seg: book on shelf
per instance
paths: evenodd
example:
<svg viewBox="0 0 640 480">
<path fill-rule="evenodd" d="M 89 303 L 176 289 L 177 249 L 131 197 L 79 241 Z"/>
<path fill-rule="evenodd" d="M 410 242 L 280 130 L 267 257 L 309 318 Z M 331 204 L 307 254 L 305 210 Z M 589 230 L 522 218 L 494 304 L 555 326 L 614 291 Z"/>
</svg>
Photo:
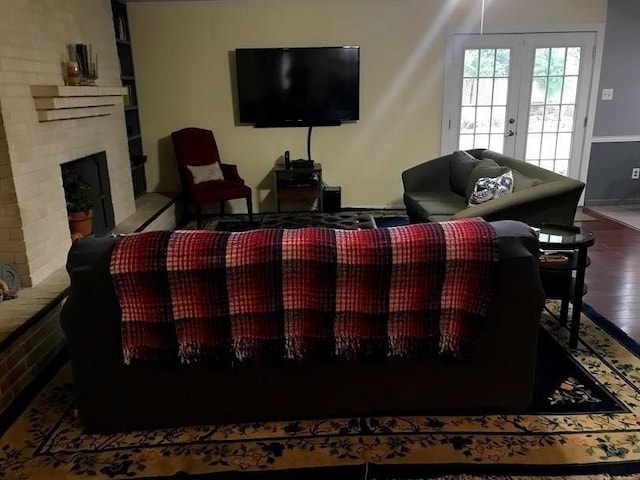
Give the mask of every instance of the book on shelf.
<svg viewBox="0 0 640 480">
<path fill-rule="evenodd" d="M 118 17 L 115 22 L 116 26 L 116 31 L 118 40 L 124 41 L 128 41 L 126 29 L 126 23 L 124 18 L 122 17 Z"/>
<path fill-rule="evenodd" d="M 127 93 L 123 95 L 123 100 L 124 106 L 130 106 L 135 105 L 135 101 L 133 85 L 125 85 L 127 89 Z"/>
</svg>

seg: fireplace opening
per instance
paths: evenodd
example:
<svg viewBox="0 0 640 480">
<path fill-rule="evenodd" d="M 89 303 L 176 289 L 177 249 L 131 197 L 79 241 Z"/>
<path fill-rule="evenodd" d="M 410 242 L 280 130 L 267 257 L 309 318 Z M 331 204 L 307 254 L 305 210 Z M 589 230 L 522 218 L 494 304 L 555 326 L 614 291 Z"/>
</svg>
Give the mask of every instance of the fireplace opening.
<svg viewBox="0 0 640 480">
<path fill-rule="evenodd" d="M 102 151 L 61 165 L 61 171 L 63 178 L 67 177 L 70 172 L 74 172 L 82 179 L 88 183 L 95 194 L 95 200 L 93 206 L 93 234 L 96 236 L 103 236 L 109 233 L 115 226 L 113 207 L 111 195 L 109 175 L 107 164 L 106 152 Z"/>
</svg>

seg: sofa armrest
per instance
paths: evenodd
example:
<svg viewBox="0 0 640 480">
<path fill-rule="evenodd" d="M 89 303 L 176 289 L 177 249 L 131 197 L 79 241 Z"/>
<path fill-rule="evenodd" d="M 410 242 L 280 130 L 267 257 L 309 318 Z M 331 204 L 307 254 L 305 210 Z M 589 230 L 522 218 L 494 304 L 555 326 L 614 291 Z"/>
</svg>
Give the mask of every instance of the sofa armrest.
<svg viewBox="0 0 640 480">
<path fill-rule="evenodd" d="M 448 154 L 422 163 L 402 172 L 402 181 L 405 192 L 414 192 L 440 190 L 450 190 L 451 186 L 450 173 L 450 165 L 452 155 Z"/>
<path fill-rule="evenodd" d="M 82 377 L 96 374 L 94 359 L 113 365 L 121 363 L 120 308 L 109 271 L 112 250 L 120 238 L 114 237 L 80 239 L 73 243 L 69 252 L 66 267 L 71 280 L 70 294 L 62 309 L 61 316 L 61 325 L 66 337 L 70 355 L 74 368 L 74 373 Z"/>
</svg>

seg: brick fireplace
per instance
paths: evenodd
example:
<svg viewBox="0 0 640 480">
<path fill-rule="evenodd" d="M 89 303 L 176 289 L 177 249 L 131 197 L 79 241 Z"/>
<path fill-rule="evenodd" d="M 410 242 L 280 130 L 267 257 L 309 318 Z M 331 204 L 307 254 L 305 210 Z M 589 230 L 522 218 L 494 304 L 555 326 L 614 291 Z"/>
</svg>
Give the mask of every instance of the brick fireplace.
<svg viewBox="0 0 640 480">
<path fill-rule="evenodd" d="M 104 151 L 107 160 L 114 217 L 117 224 L 135 211 L 123 107 L 121 103 L 96 110 L 96 116 L 48 121 L 38 114 L 32 88 L 36 85 L 64 85 L 62 64 L 68 43 L 89 43 L 98 52 L 100 75 L 97 84 L 102 87 L 120 87 L 120 70 L 117 55 L 109 0 L 5 0 L 0 3 L 0 260 L 10 262 L 19 270 L 23 286 L 35 286 L 64 265 L 70 241 L 66 210 L 60 170 L 62 164 Z"/>
</svg>

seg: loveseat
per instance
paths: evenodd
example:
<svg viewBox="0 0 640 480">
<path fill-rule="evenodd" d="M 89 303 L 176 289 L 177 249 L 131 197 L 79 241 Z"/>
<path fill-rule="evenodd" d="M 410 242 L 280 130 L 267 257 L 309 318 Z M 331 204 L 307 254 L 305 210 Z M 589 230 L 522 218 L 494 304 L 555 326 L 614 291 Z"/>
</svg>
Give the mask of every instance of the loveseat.
<svg viewBox="0 0 640 480">
<path fill-rule="evenodd" d="M 484 149 L 474 149 L 467 152 L 459 151 L 422 163 L 403 172 L 404 200 L 408 216 L 412 222 L 434 222 L 473 217 L 482 217 L 489 221 L 510 219 L 524 222 L 530 225 L 548 224 L 573 225 L 578 202 L 585 185 L 581 182 L 503 154 Z M 469 200 L 477 180 L 482 177 L 495 177 L 507 170 L 513 171 L 513 192 L 477 205 L 469 206 Z"/>
<path fill-rule="evenodd" d="M 529 227 L 521 222 L 503 221 L 492 223 L 497 234 L 496 245 L 499 259 L 495 265 L 494 287 L 484 323 L 479 333 L 471 361 L 461 361 L 439 356 L 420 359 L 388 358 L 378 361 L 339 359 L 266 365 L 254 363 L 226 368 L 207 365 L 187 365 L 123 364 L 122 313 L 110 271 L 110 258 L 121 237 L 87 238 L 75 241 L 68 255 L 67 269 L 71 278 L 71 291 L 61 313 L 61 324 L 67 340 L 73 372 L 79 417 L 88 431 L 100 432 L 265 419 L 296 419 L 306 417 L 360 414 L 399 414 L 441 409 L 522 409 L 530 403 L 533 385 L 539 318 L 544 302 L 538 267 L 538 239 Z"/>
</svg>

